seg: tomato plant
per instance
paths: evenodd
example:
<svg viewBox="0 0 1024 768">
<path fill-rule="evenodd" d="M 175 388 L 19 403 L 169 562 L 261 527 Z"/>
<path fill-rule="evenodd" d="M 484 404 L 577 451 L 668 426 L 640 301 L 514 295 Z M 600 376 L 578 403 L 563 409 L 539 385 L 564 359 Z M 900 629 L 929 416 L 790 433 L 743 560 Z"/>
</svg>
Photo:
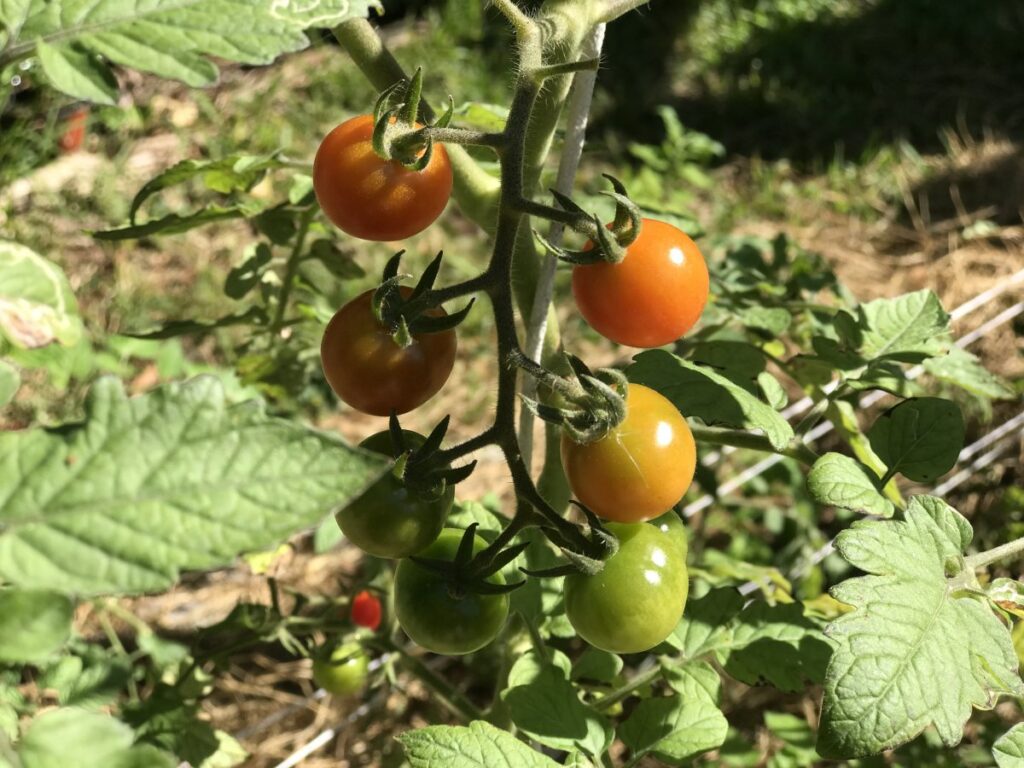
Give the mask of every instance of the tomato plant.
<svg viewBox="0 0 1024 768">
<path fill-rule="evenodd" d="M 410 170 L 395 160 L 382 159 L 375 151 L 371 141 L 374 128 L 373 115 L 360 115 L 338 125 L 325 137 L 316 154 L 313 170 L 314 187 L 317 199 L 326 216 L 337 226 L 350 235 L 368 240 L 391 241 L 408 238 L 424 230 L 443 212 L 452 190 L 453 175 L 444 145 L 436 145 L 424 170 Z"/>
<path fill-rule="evenodd" d="M 604 564 L 603 570 L 594 575 L 577 574 L 566 577 L 564 596 L 566 615 L 579 636 L 595 647 L 615 653 L 637 653 L 651 649 L 665 640 L 682 618 L 688 592 L 685 538 L 667 521 L 663 528 L 650 523 L 609 523 L 607 528 L 619 540 L 619 548 Z"/>
<path fill-rule="evenodd" d="M 447 380 L 454 366 L 457 344 L 455 332 L 451 330 L 414 335 L 409 346 L 401 346 L 375 316 L 372 307 L 373 291 L 367 291 L 348 302 L 332 318 L 324 332 L 320 352 L 324 375 L 337 396 L 357 410 L 373 415 L 386 416 L 393 411 L 399 414 L 405 413 L 421 405 L 435 395 Z M 441 317 L 446 314 L 442 308 L 434 308 L 428 314 Z M 408 297 L 412 290 L 403 286 L 400 292 Z"/>
<path fill-rule="evenodd" d="M 564 433 L 561 440 L 561 457 L 570 486 L 578 499 L 603 519 L 621 522 L 635 522 L 651 519 L 665 512 L 681 499 L 692 481 L 696 462 L 696 448 L 690 428 L 675 406 L 662 395 L 643 385 L 630 384 L 625 402 L 626 418 L 599 439 L 585 444 L 577 443 L 570 434 Z"/>
<path fill-rule="evenodd" d="M 589 324 L 605 337 L 620 344 L 646 348 L 666 345 L 681 337 L 692 328 L 700 317 L 708 298 L 709 276 L 704 258 L 694 241 L 677 227 L 659 220 L 643 218 L 636 239 L 627 247 L 621 263 L 603 262 L 576 265 L 573 269 L 572 290 L 580 311 Z"/>
<path fill-rule="evenodd" d="M 505 624 L 509 610 L 509 597 L 502 594 L 477 594 L 411 560 L 401 560 L 396 571 L 394 590 L 395 614 L 402 629 L 417 644 L 435 653 L 464 654 L 479 650 L 494 640 Z M 421 557 L 444 561 L 453 561 L 463 536 L 462 530 L 446 529 L 432 544 L 420 553 Z M 475 537 L 473 543 L 474 554 L 480 552 L 486 546 L 481 538 Z M 504 579 L 499 573 L 488 579 L 491 584 L 504 584 Z"/>
<path fill-rule="evenodd" d="M 336 519 L 344 535 L 362 550 L 377 557 L 400 558 L 415 554 L 433 542 L 441 531 L 454 498 L 454 488 L 450 486 L 413 488 L 391 471 L 358 497 L 337 512 Z M 371 435 L 360 445 L 369 450 L 396 458 L 392 438 L 388 430 Z M 406 451 L 422 445 L 424 437 L 416 433 L 405 431 Z"/>
<path fill-rule="evenodd" d="M 345 643 L 333 649 L 323 657 L 313 660 L 313 677 L 315 684 L 335 696 L 342 697 L 356 695 L 364 689 L 367 680 L 369 659 L 366 653 L 358 643 Z"/>
</svg>

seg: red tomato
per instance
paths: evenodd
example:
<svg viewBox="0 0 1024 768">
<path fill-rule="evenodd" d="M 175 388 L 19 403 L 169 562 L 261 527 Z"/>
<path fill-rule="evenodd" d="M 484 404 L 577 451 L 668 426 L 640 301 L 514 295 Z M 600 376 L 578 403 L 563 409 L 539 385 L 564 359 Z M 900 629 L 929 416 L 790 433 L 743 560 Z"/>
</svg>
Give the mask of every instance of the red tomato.
<svg viewBox="0 0 1024 768">
<path fill-rule="evenodd" d="M 337 396 L 357 410 L 373 415 L 386 416 L 393 410 L 400 415 L 421 405 L 438 392 L 448 378 L 454 366 L 457 342 L 454 330 L 414 335 L 412 345 L 401 348 L 373 314 L 371 303 L 373 294 L 371 289 L 350 301 L 333 316 L 325 331 L 321 345 L 321 360 L 325 376 Z M 445 315 L 441 307 L 430 310 L 428 314 Z M 412 288 L 402 286 L 402 295 L 411 294 Z"/>
<path fill-rule="evenodd" d="M 374 594 L 367 590 L 363 590 L 353 598 L 351 606 L 351 619 L 354 624 L 376 631 L 381 623 L 382 613 L 381 602 Z"/>
<path fill-rule="evenodd" d="M 374 124 L 372 115 L 362 115 L 341 123 L 326 136 L 316 154 L 313 171 L 314 190 L 322 210 L 333 223 L 348 234 L 367 240 L 382 241 L 400 240 L 419 233 L 433 222 L 443 211 L 451 194 L 453 177 L 447 153 L 443 145 L 435 142 L 430 161 L 422 171 L 412 171 L 396 161 L 385 160 L 376 154 L 372 146 Z"/>
<path fill-rule="evenodd" d="M 624 259 L 616 264 L 605 262 L 574 267 L 572 282 L 573 292 L 580 311 L 591 326 L 605 337 L 620 344 L 646 348 L 662 346 L 676 340 L 694 326 L 703 311 L 709 291 L 709 277 L 704 259 L 694 241 L 676 227 L 658 220 L 642 219 L 638 237 L 627 249 Z"/>
<path fill-rule="evenodd" d="M 696 464 L 696 444 L 685 419 L 671 402 L 654 390 L 640 384 L 629 384 L 626 401 L 627 414 L 625 420 L 600 439 L 585 445 L 576 443 L 564 431 L 561 440 L 561 457 L 570 486 L 577 499 L 603 519 L 618 522 L 641 522 L 661 515 L 679 501 L 691 484 Z"/>
</svg>

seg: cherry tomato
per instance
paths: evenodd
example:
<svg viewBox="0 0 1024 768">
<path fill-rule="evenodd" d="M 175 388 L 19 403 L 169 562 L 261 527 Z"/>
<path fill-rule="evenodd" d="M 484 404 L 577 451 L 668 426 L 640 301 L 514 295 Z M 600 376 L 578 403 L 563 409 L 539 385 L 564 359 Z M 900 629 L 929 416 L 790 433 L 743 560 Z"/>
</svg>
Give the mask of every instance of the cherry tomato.
<svg viewBox="0 0 1024 768">
<path fill-rule="evenodd" d="M 606 560 L 602 571 L 594 575 L 573 574 L 565 578 L 564 592 L 566 615 L 578 634 L 593 646 L 614 653 L 637 653 L 651 649 L 666 639 L 681 619 L 688 594 L 688 573 L 685 553 L 675 532 L 647 523 L 626 524 L 611 523 L 606 526 L 620 541 L 619 551 Z"/>
<path fill-rule="evenodd" d="M 376 631 L 380 625 L 382 617 L 382 608 L 380 600 L 368 590 L 363 590 L 353 598 L 351 606 L 351 619 L 353 624 Z"/>
<path fill-rule="evenodd" d="M 505 623 L 509 610 L 508 594 L 484 595 L 458 589 L 444 576 L 420 566 L 412 560 L 401 560 L 396 570 L 394 589 L 395 613 L 399 623 L 407 635 L 420 646 L 435 653 L 454 655 L 470 653 L 487 645 L 498 635 Z M 456 529 L 445 529 L 434 543 L 420 553 L 420 557 L 450 561 L 454 559 L 464 532 Z M 474 552 L 478 552 L 487 545 L 478 535 L 474 542 Z M 504 578 L 498 573 L 488 579 L 491 583 L 504 584 Z"/>
<path fill-rule="evenodd" d="M 447 153 L 443 145 L 434 143 L 430 160 L 422 171 L 410 170 L 398 162 L 381 158 L 372 148 L 373 120 L 372 115 L 362 115 L 348 120 L 335 127 L 324 139 L 315 156 L 313 171 L 314 190 L 319 203 L 326 216 L 345 233 L 367 240 L 388 241 L 404 239 L 422 231 L 442 213 L 451 194 L 453 177 Z"/>
<path fill-rule="evenodd" d="M 676 227 L 658 220 L 642 219 L 638 237 L 627 249 L 624 259 L 617 264 L 602 262 L 574 267 L 572 281 L 573 292 L 580 311 L 591 326 L 605 337 L 620 344 L 646 348 L 662 346 L 678 339 L 697 323 L 706 303 L 709 290 L 709 278 L 705 260 L 693 240 Z"/>
<path fill-rule="evenodd" d="M 328 657 L 315 659 L 313 663 L 313 678 L 316 685 L 334 695 L 344 697 L 359 693 L 364 688 L 368 672 L 368 657 L 358 643 L 348 643 L 340 646 L 333 650 Z"/>
<path fill-rule="evenodd" d="M 321 344 L 321 360 L 325 376 L 337 396 L 357 410 L 373 415 L 388 416 L 393 409 L 398 415 L 414 409 L 434 396 L 445 383 L 453 368 L 457 345 L 455 330 L 413 335 L 413 344 L 404 348 L 398 345 L 373 314 L 371 303 L 373 294 L 370 289 L 342 307 L 328 323 Z M 447 313 L 439 307 L 426 313 L 437 317 Z M 400 291 L 407 296 L 413 289 L 403 286 Z"/>
<path fill-rule="evenodd" d="M 577 499 L 603 519 L 621 522 L 638 522 L 653 518 L 667 511 L 680 500 L 692 482 L 696 463 L 696 449 L 694 439 L 685 419 L 670 401 L 652 389 L 638 384 L 630 384 L 627 391 L 625 420 L 597 441 L 585 445 L 574 442 L 564 431 L 561 440 L 562 462 L 571 488 Z"/>
<path fill-rule="evenodd" d="M 449 485 L 442 492 L 420 491 L 409 488 L 398 478 L 389 472 L 353 501 L 336 513 L 336 520 L 346 538 L 364 551 L 377 557 L 392 558 L 408 557 L 421 551 L 435 540 L 443 528 L 445 520 L 454 500 L 454 487 Z M 388 431 L 382 431 L 364 440 L 361 446 L 375 452 L 394 457 L 393 445 Z M 417 447 L 425 440 L 422 435 L 404 430 L 408 450 Z"/>
</svg>

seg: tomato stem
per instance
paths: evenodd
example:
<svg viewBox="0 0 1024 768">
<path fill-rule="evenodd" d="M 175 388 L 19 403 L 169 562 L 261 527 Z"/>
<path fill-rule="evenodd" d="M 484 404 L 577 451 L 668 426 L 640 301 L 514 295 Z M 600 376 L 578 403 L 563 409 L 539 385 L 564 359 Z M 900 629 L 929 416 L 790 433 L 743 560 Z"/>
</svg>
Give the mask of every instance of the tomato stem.
<svg viewBox="0 0 1024 768">
<path fill-rule="evenodd" d="M 271 336 L 279 333 L 283 326 L 285 314 L 299 265 L 302 260 L 305 242 L 311 222 L 317 211 L 316 207 L 311 206 L 300 217 L 298 229 L 292 250 L 288 257 L 275 311 L 269 330 Z"/>
<path fill-rule="evenodd" d="M 973 570 L 987 566 L 993 563 L 1006 558 L 1019 556 L 1024 553 L 1024 537 L 965 558 L 965 565 L 967 570 Z"/>
<path fill-rule="evenodd" d="M 781 450 L 776 449 L 771 443 L 766 436 L 738 430 L 707 428 L 691 425 L 691 432 L 697 442 L 719 445 L 726 445 L 770 453 L 777 453 L 796 460 L 809 466 L 813 465 L 819 457 L 816 453 L 797 438 Z"/>
</svg>

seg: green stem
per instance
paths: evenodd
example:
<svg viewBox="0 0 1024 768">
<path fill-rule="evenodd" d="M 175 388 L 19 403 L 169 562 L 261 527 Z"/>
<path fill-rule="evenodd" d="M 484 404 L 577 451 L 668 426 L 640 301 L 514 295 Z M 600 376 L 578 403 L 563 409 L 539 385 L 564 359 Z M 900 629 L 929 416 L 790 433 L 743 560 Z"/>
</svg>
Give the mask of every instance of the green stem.
<svg viewBox="0 0 1024 768">
<path fill-rule="evenodd" d="M 300 221 L 293 248 L 287 260 L 282 284 L 278 298 L 278 302 L 273 319 L 269 328 L 269 334 L 274 335 L 280 332 L 299 265 L 301 263 L 305 242 L 311 222 L 316 213 L 317 209 L 312 207 L 303 212 Z"/>
<path fill-rule="evenodd" d="M 967 569 L 973 570 L 984 567 L 1003 559 L 1019 556 L 1024 553 L 1024 537 L 1015 540 L 986 551 L 975 554 L 970 556 L 965 559 L 965 564 Z"/>
<path fill-rule="evenodd" d="M 770 453 L 778 453 L 801 462 L 809 466 L 813 465 L 820 457 L 802 441 L 794 441 L 788 446 L 781 450 L 776 449 L 771 443 L 766 436 L 738 430 L 716 429 L 697 427 L 691 427 L 694 438 L 697 442 L 719 445 L 726 445 Z"/>
<path fill-rule="evenodd" d="M 657 664 L 649 670 L 636 676 L 626 684 L 598 699 L 592 704 L 593 708 L 600 710 L 606 709 L 627 698 L 637 690 L 651 683 L 662 675 L 661 665 Z"/>
</svg>

